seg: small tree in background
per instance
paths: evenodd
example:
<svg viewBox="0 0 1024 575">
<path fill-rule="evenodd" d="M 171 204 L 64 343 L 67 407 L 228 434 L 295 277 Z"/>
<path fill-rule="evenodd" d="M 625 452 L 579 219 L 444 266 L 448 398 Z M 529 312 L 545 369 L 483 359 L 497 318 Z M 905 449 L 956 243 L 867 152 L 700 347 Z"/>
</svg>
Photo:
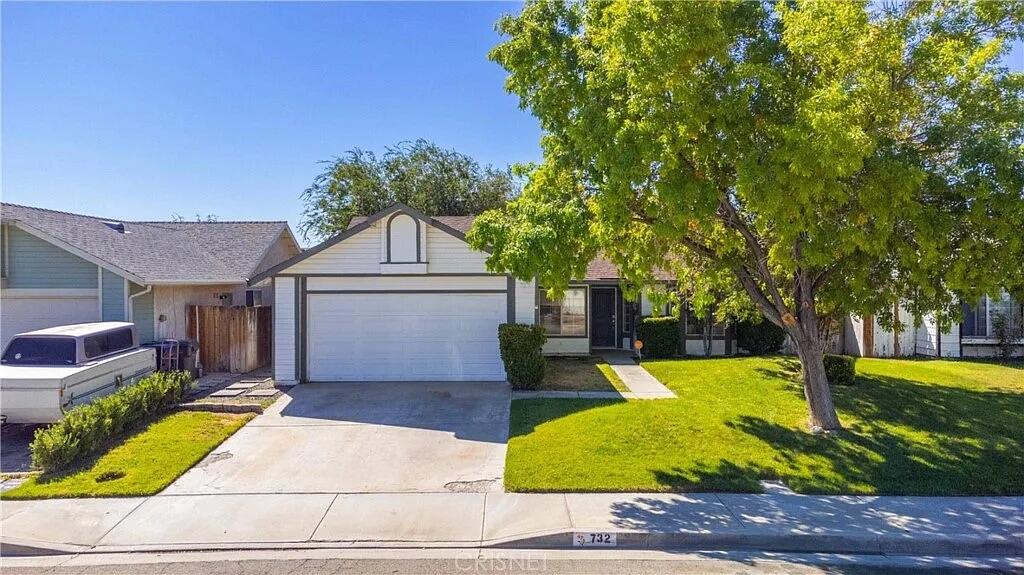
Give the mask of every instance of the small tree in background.
<svg viewBox="0 0 1024 575">
<path fill-rule="evenodd" d="M 470 215 L 501 206 L 517 194 L 518 187 L 510 170 L 500 170 L 488 165 L 482 167 L 471 157 L 421 139 L 414 142 L 404 142 L 388 148 L 380 158 L 371 152 L 356 148 L 331 161 L 325 162 L 325 169 L 301 195 L 305 207 L 299 228 L 304 236 L 322 239 L 344 231 L 353 217 L 372 215 L 398 201 L 429 215 Z"/>
<path fill-rule="evenodd" d="M 971 298 L 1024 284 L 1024 76 L 1001 65 L 1011 43 L 1024 35 L 1023 2 L 666 2 L 622 0 L 596 3 L 528 2 L 519 15 L 502 18 L 497 27 L 507 38 L 490 56 L 508 71 L 506 86 L 541 121 L 544 160 L 532 169 L 522 197 L 477 219 L 469 238 L 474 247 L 490 247 L 489 268 L 525 279 L 536 277 L 556 295 L 574 278 L 583 278 L 588 261 L 600 251 L 615 263 L 630 285 L 653 285 L 656 268 L 694 279 L 697 293 L 725 293 L 719 314 L 753 308 L 789 335 L 801 362 L 811 425 L 828 430 L 841 428 L 824 370 L 824 330 L 846 314 L 875 315 L 885 326 L 895 323 L 892 301 L 902 301 L 915 317 L 937 310 L 941 320 L 959 314 L 955 295 Z"/>
</svg>

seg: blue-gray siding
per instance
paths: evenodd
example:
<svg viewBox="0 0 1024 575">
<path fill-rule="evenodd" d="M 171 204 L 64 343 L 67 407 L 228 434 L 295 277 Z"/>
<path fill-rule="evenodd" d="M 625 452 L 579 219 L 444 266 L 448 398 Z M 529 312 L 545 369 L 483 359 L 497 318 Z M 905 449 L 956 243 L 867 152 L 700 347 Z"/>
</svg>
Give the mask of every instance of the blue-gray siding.
<svg viewBox="0 0 1024 575">
<path fill-rule="evenodd" d="M 102 272 L 101 299 L 102 321 L 127 321 L 125 305 L 125 282 L 122 277 L 103 268 Z"/>
<path fill-rule="evenodd" d="M 151 291 L 132 299 L 133 311 L 132 319 L 136 326 L 139 341 L 143 343 L 154 341 L 154 305 L 153 292 Z M 133 294 L 143 291 L 143 287 L 132 283 L 130 286 L 130 293 Z"/>
<path fill-rule="evenodd" d="M 13 226 L 9 226 L 8 235 L 8 245 L 3 247 L 9 250 L 7 275 L 9 288 L 90 289 L 96 289 L 98 281 L 97 266 L 62 249 Z"/>
</svg>

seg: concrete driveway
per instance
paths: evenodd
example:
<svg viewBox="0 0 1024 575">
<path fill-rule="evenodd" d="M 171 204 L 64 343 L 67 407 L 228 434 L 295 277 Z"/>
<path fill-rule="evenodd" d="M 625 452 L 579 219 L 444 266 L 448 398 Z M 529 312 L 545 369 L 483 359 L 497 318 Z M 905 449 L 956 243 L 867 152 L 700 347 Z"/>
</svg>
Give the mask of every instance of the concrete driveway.
<svg viewBox="0 0 1024 575">
<path fill-rule="evenodd" d="M 508 429 L 510 391 L 505 383 L 363 383 L 359 384 L 305 384 L 297 386 L 263 414 L 253 420 L 165 490 L 163 494 L 270 493 L 320 493 L 501 491 Z"/>
</svg>

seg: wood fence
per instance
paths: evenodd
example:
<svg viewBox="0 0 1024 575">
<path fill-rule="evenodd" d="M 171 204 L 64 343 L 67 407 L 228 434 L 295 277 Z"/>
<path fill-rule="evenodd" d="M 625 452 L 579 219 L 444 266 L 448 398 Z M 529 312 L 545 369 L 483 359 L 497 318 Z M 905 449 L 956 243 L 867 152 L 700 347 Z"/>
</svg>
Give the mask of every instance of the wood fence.
<svg viewBox="0 0 1024 575">
<path fill-rule="evenodd" d="M 270 307 L 245 307 L 199 306 L 192 305 L 188 308 L 187 327 L 188 337 L 198 343 L 200 361 L 205 372 L 222 372 L 243 373 L 268 365 L 271 358 L 272 316 Z"/>
</svg>

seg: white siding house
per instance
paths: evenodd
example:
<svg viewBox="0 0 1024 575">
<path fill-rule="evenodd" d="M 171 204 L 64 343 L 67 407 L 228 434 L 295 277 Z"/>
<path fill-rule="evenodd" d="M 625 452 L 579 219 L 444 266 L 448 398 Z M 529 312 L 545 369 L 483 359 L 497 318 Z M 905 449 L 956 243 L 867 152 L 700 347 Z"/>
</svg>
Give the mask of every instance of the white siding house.
<svg viewBox="0 0 1024 575">
<path fill-rule="evenodd" d="M 972 304 L 963 302 L 963 322 L 944 321 L 940 328 L 934 315 L 928 314 L 917 321 L 906 309 L 900 308 L 900 320 L 905 327 L 898 335 L 883 327 L 873 317 L 861 318 L 852 316 L 844 323 L 843 352 L 852 355 L 870 357 L 890 357 L 919 356 L 949 358 L 972 357 L 992 357 L 996 355 L 998 339 L 994 328 L 996 315 L 1004 315 L 1016 329 L 1019 336 L 1013 354 L 1024 356 L 1024 338 L 1021 334 L 1023 310 L 1020 303 L 1004 293 L 998 298 L 984 297 Z"/>
<path fill-rule="evenodd" d="M 647 298 L 636 304 L 623 300 L 616 269 L 607 262 L 595 260 L 585 277 L 572 284 L 562 300 L 548 301 L 545 290 L 532 281 L 522 281 L 486 270 L 487 253 L 471 249 L 464 237 L 472 222 L 472 216 L 430 217 L 399 203 L 368 218 L 355 218 L 346 231 L 252 278 L 256 282 L 273 278 L 275 286 L 275 377 L 279 383 L 352 381 L 439 380 L 476 381 L 503 380 L 505 375 L 498 348 L 497 327 L 503 323 L 541 324 L 549 336 L 543 352 L 555 355 L 586 355 L 596 348 L 631 348 L 635 318 L 655 311 Z"/>
</svg>

